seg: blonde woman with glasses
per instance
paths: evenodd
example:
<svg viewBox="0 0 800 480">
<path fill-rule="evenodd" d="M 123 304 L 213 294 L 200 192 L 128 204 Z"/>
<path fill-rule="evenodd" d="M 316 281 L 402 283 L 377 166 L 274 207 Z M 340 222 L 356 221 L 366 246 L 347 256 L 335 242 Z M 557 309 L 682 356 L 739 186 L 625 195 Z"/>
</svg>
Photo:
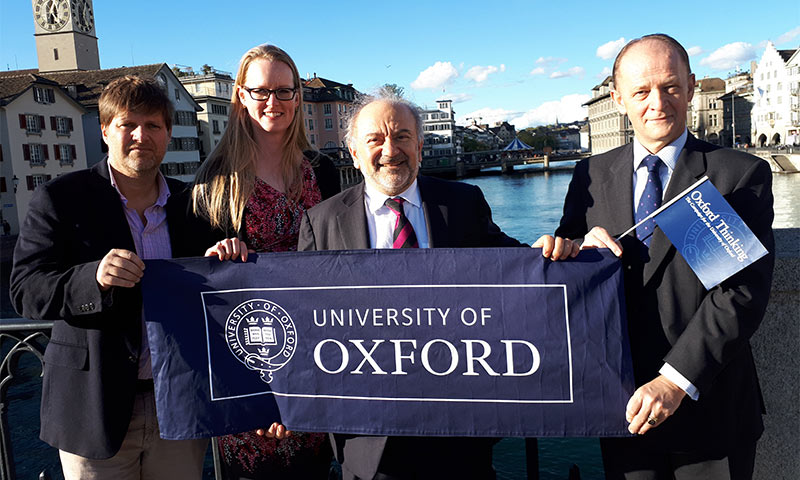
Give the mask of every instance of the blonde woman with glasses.
<svg viewBox="0 0 800 480">
<path fill-rule="evenodd" d="M 247 257 L 247 249 L 258 252 L 296 251 L 301 218 L 306 210 L 340 190 L 338 171 L 329 158 L 311 150 L 305 131 L 302 110 L 302 84 L 295 64 L 286 52 L 273 45 L 261 45 L 251 49 L 243 56 L 236 76 L 228 126 L 218 145 L 198 171 L 192 193 L 195 214 L 205 218 L 215 229 L 224 231 L 226 238 L 207 250 L 206 255 L 216 255 L 222 260 Z M 219 441 L 221 457 L 225 466 L 225 477 L 234 479 L 327 478 L 332 455 L 326 434 L 290 432 L 276 423 L 265 429 L 220 437 Z"/>
</svg>

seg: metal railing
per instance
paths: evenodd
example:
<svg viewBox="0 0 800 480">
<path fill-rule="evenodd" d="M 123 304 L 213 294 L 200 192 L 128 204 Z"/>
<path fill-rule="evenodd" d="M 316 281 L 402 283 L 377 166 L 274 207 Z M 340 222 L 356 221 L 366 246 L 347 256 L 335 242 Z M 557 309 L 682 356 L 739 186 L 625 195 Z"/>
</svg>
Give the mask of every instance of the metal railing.
<svg viewBox="0 0 800 480">
<path fill-rule="evenodd" d="M 0 480 L 11 480 L 16 478 L 14 455 L 11 443 L 11 434 L 8 422 L 8 404 L 7 395 L 9 386 L 16 380 L 20 379 L 22 374 L 19 370 L 19 359 L 26 354 L 33 355 L 39 362 L 40 367 L 43 366 L 44 353 L 52 326 L 52 322 L 17 320 L 3 320 L 0 324 L 0 351 L 4 355 L 0 364 Z M 47 478 L 46 472 L 42 472 L 39 478 Z"/>
</svg>

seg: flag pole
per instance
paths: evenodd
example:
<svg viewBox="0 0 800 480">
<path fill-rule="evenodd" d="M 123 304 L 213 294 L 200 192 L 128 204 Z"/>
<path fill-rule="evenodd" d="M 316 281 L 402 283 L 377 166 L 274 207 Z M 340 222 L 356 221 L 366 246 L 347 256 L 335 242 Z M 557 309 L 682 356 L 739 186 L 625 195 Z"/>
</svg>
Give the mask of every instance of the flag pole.
<svg viewBox="0 0 800 480">
<path fill-rule="evenodd" d="M 642 220 L 631 227 L 615 239 L 618 241 L 633 231 L 642 224 L 655 216 L 693 190 L 708 179 L 707 175 L 703 177 L 667 202 Z"/>
</svg>

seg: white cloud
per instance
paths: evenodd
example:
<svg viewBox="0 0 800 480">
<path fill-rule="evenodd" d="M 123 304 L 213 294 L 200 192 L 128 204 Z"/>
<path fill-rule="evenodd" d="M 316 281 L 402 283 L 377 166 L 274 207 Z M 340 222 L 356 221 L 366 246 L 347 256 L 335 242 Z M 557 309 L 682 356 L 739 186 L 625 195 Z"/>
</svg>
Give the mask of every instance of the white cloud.
<svg viewBox="0 0 800 480">
<path fill-rule="evenodd" d="M 596 78 L 600 80 L 604 80 L 604 79 L 612 74 L 612 70 L 610 67 L 606 66 L 607 67 L 604 67 L 602 71 L 598 73 L 595 77 Z"/>
<path fill-rule="evenodd" d="M 460 103 L 472 100 L 473 96 L 469 94 L 463 93 L 459 93 L 453 94 L 451 93 L 439 99 L 448 99 L 455 103 Z"/>
<path fill-rule="evenodd" d="M 437 89 L 449 83 L 458 76 L 458 72 L 450 62 L 443 62 L 437 61 L 435 64 L 427 68 L 420 73 L 416 80 L 413 81 L 410 86 L 414 89 Z"/>
<path fill-rule="evenodd" d="M 756 48 L 752 44 L 744 42 L 735 42 L 722 46 L 700 61 L 700 65 L 706 66 L 715 70 L 728 70 L 756 58 L 757 54 Z"/>
<path fill-rule="evenodd" d="M 610 41 L 598 47 L 596 51 L 596 55 L 600 58 L 606 60 L 614 58 L 624 46 L 626 43 L 625 37 L 621 37 L 616 40 Z"/>
<path fill-rule="evenodd" d="M 485 82 L 488 78 L 490 74 L 501 72 L 505 72 L 505 65 L 501 63 L 500 68 L 492 65 L 486 66 L 474 66 L 469 69 L 464 75 L 464 77 L 477 83 L 481 83 Z"/>
<path fill-rule="evenodd" d="M 507 121 L 511 118 L 520 115 L 520 112 L 511 111 L 500 108 L 491 108 L 487 107 L 461 115 L 457 118 L 457 123 L 461 125 L 470 125 L 473 118 L 476 122 L 486 124 L 493 126 L 495 122 Z"/>
<path fill-rule="evenodd" d="M 799 26 L 781 35 L 776 39 L 775 44 L 777 45 L 781 45 L 789 42 L 800 35 L 800 26 Z"/>
<path fill-rule="evenodd" d="M 550 74 L 549 78 L 554 79 L 570 77 L 582 77 L 585 73 L 585 68 L 577 66 L 579 67 L 573 67 L 565 71 L 556 71 Z"/>
<path fill-rule="evenodd" d="M 581 105 L 591 98 L 589 94 L 571 94 L 563 97 L 559 100 L 546 102 L 524 113 L 509 120 L 517 129 L 522 129 L 533 126 L 550 124 L 555 123 L 556 119 L 560 122 L 570 122 L 586 118 L 587 114 L 587 108 Z"/>
<path fill-rule="evenodd" d="M 553 66 L 558 65 L 567 61 L 567 58 L 553 57 L 540 57 L 534 62 L 538 65 L 541 65 L 545 67 Z"/>
<path fill-rule="evenodd" d="M 535 67 L 530 73 L 530 75 L 534 76 L 537 75 L 541 75 L 545 74 L 545 69 L 542 67 Z"/>
<path fill-rule="evenodd" d="M 704 51 L 701 46 L 694 46 L 687 49 L 687 52 L 690 57 L 696 56 L 701 54 L 705 52 Z"/>
</svg>

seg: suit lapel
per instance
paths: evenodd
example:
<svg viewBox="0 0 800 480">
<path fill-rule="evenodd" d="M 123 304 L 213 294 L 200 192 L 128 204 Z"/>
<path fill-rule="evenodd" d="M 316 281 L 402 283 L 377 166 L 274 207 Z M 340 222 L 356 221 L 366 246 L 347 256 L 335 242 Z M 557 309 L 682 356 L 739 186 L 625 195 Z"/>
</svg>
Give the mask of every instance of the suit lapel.
<svg viewBox="0 0 800 480">
<path fill-rule="evenodd" d="M 418 181 L 423 211 L 425 216 L 429 245 L 430 248 L 437 248 L 446 247 L 452 244 L 449 234 L 450 230 L 448 227 L 448 206 L 445 199 L 441 197 L 440 193 L 436 190 L 427 177 L 419 176 Z"/>
<path fill-rule="evenodd" d="M 109 173 L 107 158 L 91 168 L 92 176 L 91 185 L 87 186 L 91 191 L 89 196 L 96 206 L 99 216 L 95 218 L 103 225 L 103 233 L 110 248 L 130 250 L 135 253 L 135 244 L 125 214 L 119 192 L 112 186 Z M 135 315 L 131 314 L 131 322 L 126 322 L 123 327 L 125 331 L 124 340 L 129 353 L 137 357 L 141 344 L 142 327 L 140 314 Z M 123 289 L 122 295 L 126 295 L 126 299 L 132 299 L 132 304 L 141 307 L 141 293 L 138 286 L 131 289 Z M 108 252 L 101 252 L 103 256 Z"/>
<path fill-rule="evenodd" d="M 602 182 L 603 195 L 599 198 L 612 199 L 609 204 L 614 210 L 608 212 L 608 221 L 600 224 L 605 227 L 612 236 L 616 237 L 628 229 L 634 224 L 633 209 L 633 188 L 632 184 L 633 168 L 633 150 L 632 143 L 628 143 L 607 171 L 607 176 Z M 623 208 L 622 213 L 614 207 Z"/>
<path fill-rule="evenodd" d="M 679 157 L 669 182 L 664 199 L 664 204 L 679 194 L 703 176 L 706 170 L 704 154 L 696 149 L 696 140 L 693 136 L 689 135 L 687 142 Z M 650 260 L 645 264 L 643 282 L 646 285 L 667 257 L 675 248 L 668 238 L 660 228 L 655 228 L 649 249 Z"/>
<path fill-rule="evenodd" d="M 135 246 L 125 214 L 119 194 L 116 189 L 112 186 L 109 174 L 107 158 L 91 168 L 93 174 L 92 183 L 89 187 L 93 192 L 89 197 L 94 202 L 103 225 L 104 234 L 113 248 L 121 248 L 135 252 Z"/>
<path fill-rule="evenodd" d="M 338 231 L 342 244 L 342 249 L 352 250 L 359 249 L 369 249 L 369 234 L 366 222 L 366 210 L 364 202 L 364 182 L 363 182 L 351 188 L 343 195 L 341 199 L 343 206 L 340 213 L 337 214 L 337 225 Z"/>
</svg>

